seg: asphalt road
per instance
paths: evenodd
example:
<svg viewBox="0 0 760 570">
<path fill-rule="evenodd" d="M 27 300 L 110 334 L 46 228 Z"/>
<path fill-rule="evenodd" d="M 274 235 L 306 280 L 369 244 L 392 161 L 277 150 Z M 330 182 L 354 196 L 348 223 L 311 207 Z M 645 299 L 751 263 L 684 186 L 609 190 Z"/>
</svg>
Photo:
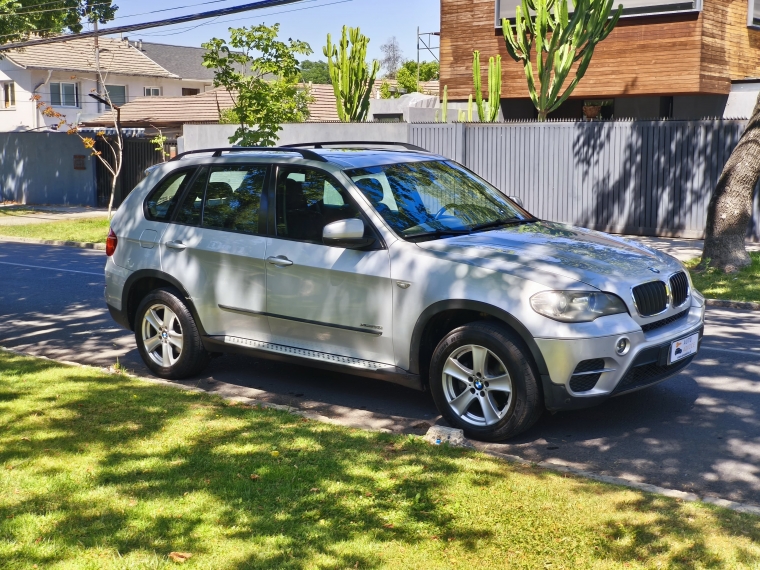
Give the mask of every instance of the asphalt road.
<svg viewBox="0 0 760 570">
<path fill-rule="evenodd" d="M 709 308 L 703 348 L 693 363 L 680 375 L 647 390 L 613 399 L 598 407 L 580 411 L 545 415 L 531 430 L 505 444 L 491 445 L 491 449 L 538 461 L 550 461 L 604 474 L 686 491 L 760 505 L 760 313 Z M 150 375 L 136 351 L 133 334 L 118 327 L 110 318 L 103 300 L 103 252 L 26 244 L 0 243 L 0 345 L 38 355 L 107 367 L 117 362 L 139 375 Z M 225 356 L 214 360 L 201 377 L 185 382 L 221 394 L 238 394 L 315 411 L 344 424 L 420 433 L 440 419 L 429 396 L 402 387 L 353 376 L 237 356 Z"/>
</svg>

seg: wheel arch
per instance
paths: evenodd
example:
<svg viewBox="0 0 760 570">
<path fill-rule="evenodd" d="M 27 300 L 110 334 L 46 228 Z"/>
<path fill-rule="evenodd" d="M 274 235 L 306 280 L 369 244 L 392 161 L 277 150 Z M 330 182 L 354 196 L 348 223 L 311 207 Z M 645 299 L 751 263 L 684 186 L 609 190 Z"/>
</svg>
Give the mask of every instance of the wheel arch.
<svg viewBox="0 0 760 570">
<path fill-rule="evenodd" d="M 547 365 L 537 344 L 528 330 L 521 322 L 508 312 L 498 307 L 482 302 L 470 300 L 444 300 L 432 304 L 423 311 L 416 322 L 412 335 L 409 360 L 409 371 L 419 375 L 426 381 L 429 360 L 438 343 L 450 331 L 465 324 L 479 320 L 493 320 L 504 324 L 518 335 L 529 349 L 542 380 L 542 384 L 549 378 Z"/>
<path fill-rule="evenodd" d="M 162 271 L 145 269 L 134 272 L 127 280 L 123 289 L 122 298 L 122 305 L 123 311 L 127 318 L 130 330 L 134 330 L 136 312 L 141 300 L 151 291 L 165 287 L 172 287 L 179 291 L 194 320 L 201 335 L 206 335 L 191 297 L 179 281 L 172 276 Z"/>
</svg>

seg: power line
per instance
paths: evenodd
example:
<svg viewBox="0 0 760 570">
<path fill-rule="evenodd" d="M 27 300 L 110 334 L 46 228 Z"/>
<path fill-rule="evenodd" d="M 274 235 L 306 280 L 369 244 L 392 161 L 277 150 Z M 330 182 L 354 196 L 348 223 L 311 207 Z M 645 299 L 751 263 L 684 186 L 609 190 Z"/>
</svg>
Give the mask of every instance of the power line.
<svg viewBox="0 0 760 570">
<path fill-rule="evenodd" d="M 41 10 L 35 10 L 15 12 L 0 13 L 0 17 L 12 17 L 51 12 L 65 12 L 79 9 L 76 7 L 61 7 L 57 8 L 52 8 Z M 108 5 L 112 3 L 109 1 L 90 4 L 89 7 L 95 6 Z M 39 4 L 34 8 L 48 4 L 54 4 L 58 2 L 50 2 L 45 4 Z M 224 0 L 215 0 L 218 1 L 226 1 Z"/>
<path fill-rule="evenodd" d="M 97 34 L 101 35 L 123 33 L 158 27 L 173 25 L 188 22 L 217 17 L 282 5 L 292 4 L 303 0 L 259 0 L 259 1 L 238 6 L 215 10 L 192 15 L 183 16 L 162 20 L 103 29 L 98 32 L 86 32 L 20 42 L 16 42 L 0 46 L 0 51 L 38 45 L 64 42 L 76 39 L 83 39 L 93 37 Z"/>
<path fill-rule="evenodd" d="M 215 23 L 222 23 L 232 21 L 228 19 L 222 20 L 214 19 L 214 20 L 190 27 L 176 29 L 165 33 L 160 32 L 154 33 L 141 34 L 141 37 L 163 37 L 183 34 L 203 26 Z M 300 11 L 350 2 L 355 0 L 338 0 L 338 1 L 293 9 L 267 13 L 262 16 L 267 17 L 280 14 Z M 313 2 L 318 0 L 301 0 L 304 2 Z"/>
</svg>

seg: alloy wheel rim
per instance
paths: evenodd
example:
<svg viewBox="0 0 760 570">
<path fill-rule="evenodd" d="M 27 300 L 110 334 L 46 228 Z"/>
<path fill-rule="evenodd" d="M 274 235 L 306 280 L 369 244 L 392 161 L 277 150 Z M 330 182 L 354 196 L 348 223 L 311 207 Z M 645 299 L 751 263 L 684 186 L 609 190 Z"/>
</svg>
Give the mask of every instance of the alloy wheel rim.
<svg viewBox="0 0 760 570">
<path fill-rule="evenodd" d="M 168 306 L 159 303 L 151 306 L 144 314 L 141 327 L 142 342 L 146 352 L 153 362 L 162 367 L 171 367 L 178 361 L 182 353 L 183 345 L 183 335 L 181 325 L 177 316 Z"/>
<path fill-rule="evenodd" d="M 442 373 L 443 391 L 451 410 L 462 420 L 472 425 L 483 427 L 495 424 L 502 420 L 509 410 L 512 400 L 512 384 L 510 375 L 500 358 L 487 348 L 477 345 L 466 345 L 455 349 L 447 359 Z"/>
</svg>

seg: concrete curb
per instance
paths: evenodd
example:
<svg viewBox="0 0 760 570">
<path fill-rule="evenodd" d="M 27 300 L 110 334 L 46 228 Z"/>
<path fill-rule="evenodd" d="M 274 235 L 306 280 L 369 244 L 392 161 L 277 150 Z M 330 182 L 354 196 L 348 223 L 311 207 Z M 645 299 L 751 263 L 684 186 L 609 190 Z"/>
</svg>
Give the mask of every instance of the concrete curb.
<svg viewBox="0 0 760 570">
<path fill-rule="evenodd" d="M 491 444 L 474 442 L 464 439 L 461 446 L 475 450 L 495 458 L 522 465 L 541 468 L 550 471 L 565 473 L 587 479 L 690 502 L 701 502 L 742 513 L 760 516 L 760 506 L 707 496 L 701 497 L 696 494 L 633 481 L 623 478 L 607 476 L 547 461 L 535 462 L 520 457 L 491 450 Z M 200 388 L 178 384 L 160 379 L 143 377 L 126 372 L 109 369 L 41 356 L 28 354 L 20 351 L 0 346 L 0 350 L 21 356 L 44 359 L 67 365 L 93 369 L 103 373 L 119 375 L 149 383 L 192 392 L 215 395 L 227 401 L 253 406 L 284 411 L 307 419 L 335 425 L 343 425 L 340 421 L 312 412 L 284 405 L 274 404 L 247 397 L 232 396 L 210 393 Z M 361 428 L 370 431 L 390 433 L 388 429 L 379 429 Z"/>
<path fill-rule="evenodd" d="M 35 238 L 14 237 L 8 236 L 0 236 L 0 242 L 23 243 L 28 243 L 46 245 L 57 246 L 74 247 L 84 249 L 101 250 L 105 250 L 105 244 L 86 242 L 63 241 L 57 240 L 46 240 Z"/>
<path fill-rule="evenodd" d="M 716 307 L 738 309 L 745 310 L 760 311 L 760 303 L 756 302 L 745 302 L 724 300 L 712 299 L 706 299 L 706 305 Z"/>
</svg>

